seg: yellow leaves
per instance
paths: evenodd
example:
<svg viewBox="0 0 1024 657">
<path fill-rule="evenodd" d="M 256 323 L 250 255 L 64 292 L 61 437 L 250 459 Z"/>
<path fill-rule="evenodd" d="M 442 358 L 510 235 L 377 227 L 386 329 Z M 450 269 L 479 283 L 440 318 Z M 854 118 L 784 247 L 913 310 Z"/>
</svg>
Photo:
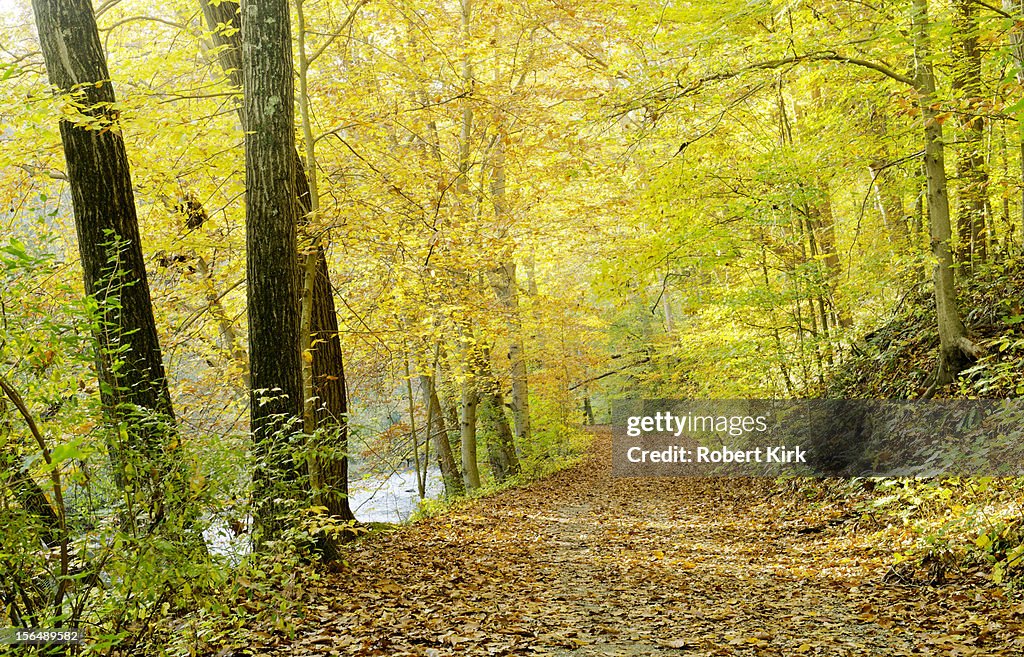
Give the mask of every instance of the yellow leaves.
<svg viewBox="0 0 1024 657">
<path fill-rule="evenodd" d="M 238 33 L 240 30 L 234 27 L 229 23 L 219 22 L 216 27 L 215 31 L 221 34 L 225 37 L 230 37 Z M 216 6 L 219 2 L 215 0 L 210 3 Z"/>
<path fill-rule="evenodd" d="M 728 645 L 737 646 L 752 645 L 759 648 L 763 648 L 768 647 L 771 636 L 767 634 L 762 633 L 752 636 L 740 636 L 734 637 L 728 641 Z"/>
<path fill-rule="evenodd" d="M 824 542 L 797 534 L 794 525 L 778 515 L 779 507 L 763 504 L 766 483 L 746 484 L 751 490 L 704 481 L 612 482 L 603 468 L 590 463 L 510 495 L 472 501 L 447 515 L 432 518 L 352 546 L 341 574 L 328 575 L 313 597 L 322 605 L 299 635 L 330 637 L 318 644 L 349 647 L 377 645 L 382 655 L 426 654 L 423 646 L 436 646 L 436 655 L 522 655 L 577 650 L 586 655 L 598 648 L 610 654 L 654 654 L 660 649 L 707 655 L 764 655 L 903 654 L 909 639 L 942 647 L 946 654 L 1011 655 L 993 638 L 1005 636 L 1015 613 L 1001 608 L 988 588 L 958 597 L 944 590 L 923 591 L 909 587 L 865 586 L 848 574 L 876 558 L 850 537 Z M 830 575 L 801 583 L 790 574 L 793 565 Z M 823 512 L 804 503 L 798 513 L 808 517 Z M 729 503 L 720 503 L 727 487 Z M 835 569 L 836 561 L 852 568 Z"/>
</svg>

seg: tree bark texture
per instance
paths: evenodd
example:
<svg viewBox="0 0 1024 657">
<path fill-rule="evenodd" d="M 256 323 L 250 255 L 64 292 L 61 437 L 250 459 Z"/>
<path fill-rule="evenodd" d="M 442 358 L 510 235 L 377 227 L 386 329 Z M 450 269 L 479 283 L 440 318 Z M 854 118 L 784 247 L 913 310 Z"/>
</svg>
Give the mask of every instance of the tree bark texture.
<svg viewBox="0 0 1024 657">
<path fill-rule="evenodd" d="M 164 454 L 166 435 L 172 431 L 174 419 L 152 307 L 127 156 L 119 126 L 114 94 L 90 0 L 33 0 L 33 7 L 43 54 L 50 82 L 67 97 L 79 116 L 74 120 L 61 120 L 59 126 L 66 161 L 86 293 L 97 300 L 99 310 L 96 357 L 102 403 L 109 421 L 126 423 L 128 440 L 126 444 L 110 443 L 115 476 L 119 483 L 128 486 L 131 472 L 150 472 L 149 481 L 138 483 L 151 494 L 151 514 L 162 515 L 163 491 L 173 460 Z M 128 462 L 141 460 L 129 469 Z"/>
<path fill-rule="evenodd" d="M 496 480 L 500 482 L 519 473 L 521 468 L 516 449 L 513 434 L 505 412 L 505 404 L 499 383 L 495 379 L 490 369 L 490 353 L 483 353 L 481 360 L 481 370 L 477 373 L 480 389 L 480 402 L 479 413 L 482 426 L 487 433 L 487 454 L 492 473 Z"/>
<path fill-rule="evenodd" d="M 932 69 L 927 0 L 913 0 L 915 55 L 917 70 L 916 84 L 924 123 L 926 192 L 932 254 L 934 259 L 933 278 L 940 346 L 939 363 L 935 378 L 925 396 L 933 394 L 936 387 L 949 384 L 977 353 L 977 348 L 966 338 L 966 329 L 957 307 L 951 240 L 952 236 L 944 159 L 943 131 L 935 106 L 935 81 Z"/>
<path fill-rule="evenodd" d="M 302 415 L 303 405 L 300 352 L 300 289 L 297 238 L 298 208 L 295 183 L 294 100 L 289 9 L 286 0 L 248 0 L 242 7 L 242 63 L 245 117 L 247 293 L 251 385 L 250 412 L 256 462 L 253 479 L 257 523 L 262 532 L 261 540 L 273 540 L 281 532 L 280 516 L 285 510 L 279 500 L 295 497 L 300 472 L 291 436 L 301 428 L 293 425 Z"/>
<path fill-rule="evenodd" d="M 335 454 L 334 462 L 323 461 L 320 465 L 321 486 L 327 491 L 324 502 L 330 514 L 348 520 L 355 518 L 348 503 L 347 414 L 347 397 L 342 353 L 337 315 L 325 252 L 319 243 L 315 249 L 315 271 L 312 298 L 311 324 L 313 396 L 317 399 L 316 427 L 332 430 L 334 439 L 330 447 Z M 200 0 L 202 10 L 218 51 L 218 61 L 233 85 L 243 87 L 240 32 L 225 34 L 216 27 L 223 24 L 234 30 L 240 28 L 238 3 L 225 1 L 213 6 L 208 0 Z M 312 210 L 310 188 L 302 160 L 297 149 L 294 153 L 296 194 L 301 215 L 306 216 Z M 247 124 L 241 106 L 238 111 L 243 130 Z"/>
</svg>

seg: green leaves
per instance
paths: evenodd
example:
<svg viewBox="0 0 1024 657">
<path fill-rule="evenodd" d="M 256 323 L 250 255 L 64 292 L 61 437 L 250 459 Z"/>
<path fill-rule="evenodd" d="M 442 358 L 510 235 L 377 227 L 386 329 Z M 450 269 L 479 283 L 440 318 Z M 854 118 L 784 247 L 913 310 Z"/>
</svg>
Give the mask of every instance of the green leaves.
<svg viewBox="0 0 1024 657">
<path fill-rule="evenodd" d="M 70 442 L 57 444 L 49 451 L 54 464 L 58 465 L 66 461 L 73 460 L 82 460 L 86 459 L 89 453 L 86 449 L 83 449 L 83 439 L 77 439 Z"/>
</svg>

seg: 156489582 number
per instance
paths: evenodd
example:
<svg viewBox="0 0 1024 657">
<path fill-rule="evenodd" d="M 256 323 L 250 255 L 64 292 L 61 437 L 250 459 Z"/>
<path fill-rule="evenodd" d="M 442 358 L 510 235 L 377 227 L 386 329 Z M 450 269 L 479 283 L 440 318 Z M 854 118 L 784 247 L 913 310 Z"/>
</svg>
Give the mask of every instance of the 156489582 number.
<svg viewBox="0 0 1024 657">
<path fill-rule="evenodd" d="M 85 638 L 82 630 L 73 628 L 8 628 L 0 628 L 0 645 L 42 645 L 53 644 L 74 645 L 81 644 Z"/>
</svg>

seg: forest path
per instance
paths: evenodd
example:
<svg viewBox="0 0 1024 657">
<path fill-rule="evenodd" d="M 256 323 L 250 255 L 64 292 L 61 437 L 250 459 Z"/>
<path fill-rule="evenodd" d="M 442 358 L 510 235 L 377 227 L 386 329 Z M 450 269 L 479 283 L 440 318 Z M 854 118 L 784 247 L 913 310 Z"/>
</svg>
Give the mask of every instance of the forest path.
<svg viewBox="0 0 1024 657">
<path fill-rule="evenodd" d="M 275 654 L 399 655 L 553 655 L 557 656 L 722 655 L 951 655 L 1023 655 L 1024 606 L 1007 604 L 997 588 L 973 588 L 964 582 L 938 587 L 909 587 L 881 582 L 890 555 L 871 550 L 866 531 L 837 520 L 838 506 L 805 502 L 759 479 L 618 479 L 610 477 L 610 433 L 599 430 L 588 460 L 528 487 L 477 502 L 460 511 L 365 540 L 353 549 L 345 572 L 328 577 L 295 641 Z"/>
</svg>

